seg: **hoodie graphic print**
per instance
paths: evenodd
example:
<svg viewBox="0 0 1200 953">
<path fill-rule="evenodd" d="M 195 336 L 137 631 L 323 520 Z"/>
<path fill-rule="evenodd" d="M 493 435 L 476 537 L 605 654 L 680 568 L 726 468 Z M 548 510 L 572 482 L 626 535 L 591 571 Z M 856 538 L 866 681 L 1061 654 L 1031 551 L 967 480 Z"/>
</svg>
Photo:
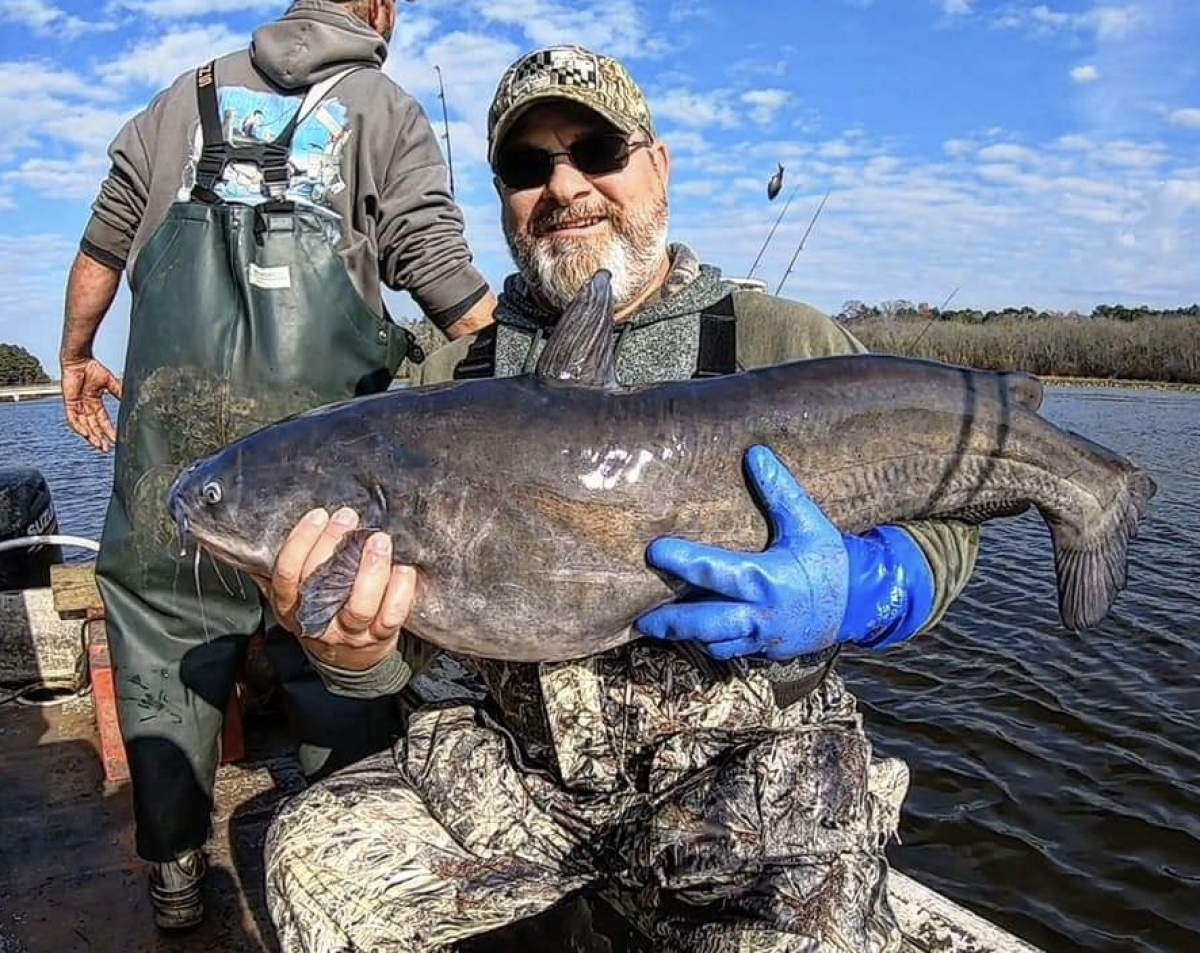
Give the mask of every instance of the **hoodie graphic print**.
<svg viewBox="0 0 1200 953">
<path fill-rule="evenodd" d="M 296 126 L 288 161 L 289 182 L 285 198 L 319 213 L 335 232 L 340 233 L 339 217 L 332 207 L 333 198 L 347 187 L 341 172 L 341 158 L 351 136 L 348 108 L 334 96 L 321 101 Z M 239 86 L 219 87 L 218 99 L 223 139 L 233 147 L 271 142 L 278 138 L 301 105 L 299 97 L 280 95 Z M 252 162 L 230 162 L 213 189 L 223 201 L 258 205 L 268 198 L 259 165 Z M 187 200 L 195 183 L 196 169 L 203 145 L 203 131 L 197 123 L 177 198 L 181 201 Z"/>
</svg>

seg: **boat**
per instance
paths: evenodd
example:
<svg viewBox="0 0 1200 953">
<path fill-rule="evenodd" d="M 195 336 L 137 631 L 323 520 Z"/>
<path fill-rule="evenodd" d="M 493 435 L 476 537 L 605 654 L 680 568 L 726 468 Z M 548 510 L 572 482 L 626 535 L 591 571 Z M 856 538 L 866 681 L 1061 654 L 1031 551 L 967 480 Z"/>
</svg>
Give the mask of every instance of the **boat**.
<svg viewBox="0 0 1200 953">
<path fill-rule="evenodd" d="M 252 653 L 230 709 L 216 783 L 206 918 L 201 926 L 182 936 L 166 937 L 154 928 L 142 864 L 134 852 L 131 805 L 113 704 L 102 604 L 94 582 L 94 558 L 63 562 L 62 546 L 98 551 L 95 541 L 59 534 L 52 519 L 33 533 L 0 540 L 0 555 L 20 554 L 22 586 L 0 591 L 0 817 L 4 818 L 0 857 L 0 953 L 90 953 L 96 951 L 199 953 L 277 950 L 263 897 L 262 844 L 276 805 L 304 786 L 282 713 L 271 704 L 270 675 L 261 656 Z M 890 898 L 905 937 L 903 953 L 1039 953 L 1043 952 L 904 873 L 893 870 L 889 877 Z M 409 686 L 418 701 L 436 699 L 444 687 L 425 677 Z M 510 944 L 483 938 L 470 949 L 504 950 Z M 511 949 L 529 953 L 539 947 L 514 939 Z"/>
</svg>

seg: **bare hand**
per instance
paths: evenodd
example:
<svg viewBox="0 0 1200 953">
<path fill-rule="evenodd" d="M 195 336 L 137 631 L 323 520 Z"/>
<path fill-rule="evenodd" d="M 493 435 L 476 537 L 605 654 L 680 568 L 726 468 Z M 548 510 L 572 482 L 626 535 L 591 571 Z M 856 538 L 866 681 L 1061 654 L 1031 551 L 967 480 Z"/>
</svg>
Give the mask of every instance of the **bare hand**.
<svg viewBox="0 0 1200 953">
<path fill-rule="evenodd" d="M 109 393 L 120 401 L 122 394 L 121 383 L 104 365 L 94 358 L 61 363 L 61 385 L 67 423 L 72 430 L 87 440 L 93 447 L 104 452 L 111 450 L 116 441 L 116 429 L 103 402 L 104 393 Z"/>
<path fill-rule="evenodd" d="M 391 537 L 382 532 L 374 534 L 366 545 L 350 597 L 319 639 L 304 639 L 305 648 L 317 658 L 333 666 L 354 670 L 368 669 L 396 648 L 399 632 L 410 611 L 415 593 L 415 571 L 409 566 L 393 566 Z M 295 616 L 299 604 L 300 589 L 311 574 L 333 553 L 342 537 L 358 526 L 358 516 L 350 509 L 339 510 L 332 518 L 322 509 L 310 511 L 292 530 L 278 556 L 271 580 L 255 579 L 266 594 L 279 621 L 296 634 L 300 629 Z"/>
</svg>

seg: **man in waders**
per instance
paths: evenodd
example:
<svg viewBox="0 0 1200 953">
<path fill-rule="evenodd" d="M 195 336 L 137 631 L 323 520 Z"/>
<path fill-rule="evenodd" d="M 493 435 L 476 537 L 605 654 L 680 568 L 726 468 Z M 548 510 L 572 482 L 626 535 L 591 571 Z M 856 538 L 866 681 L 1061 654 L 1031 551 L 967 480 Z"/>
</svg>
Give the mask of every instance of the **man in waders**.
<svg viewBox="0 0 1200 953">
<path fill-rule="evenodd" d="M 414 340 L 385 314 L 381 285 L 408 291 L 426 315 L 452 338 L 488 324 L 496 302 L 472 260 L 436 136 L 418 103 L 380 72 L 396 15 L 395 0 L 297 0 L 281 18 L 256 30 L 250 47 L 185 73 L 121 130 L 110 149 L 112 168 L 102 185 L 69 278 L 61 359 L 64 396 L 69 425 L 103 451 L 116 442 L 115 477 L 97 568 L 116 676 L 119 714 L 131 774 L 138 854 L 151 863 L 150 888 L 156 922 L 163 928 L 190 928 L 202 919 L 202 880 L 222 717 L 248 640 L 262 625 L 297 735 L 303 772 L 313 779 L 390 745 L 399 729 L 393 698 L 352 699 L 329 693 L 289 634 L 278 631 L 254 584 L 210 562 L 182 556 L 163 501 L 179 468 L 258 426 L 315 405 L 387 389 Z M 127 268 L 133 297 L 122 382 L 91 356 L 94 337 Z M 122 399 L 115 432 L 101 401 L 106 391 Z"/>
<path fill-rule="evenodd" d="M 720 594 L 655 609 L 636 624 L 646 638 L 589 658 L 537 665 L 461 658 L 480 677 L 481 692 L 440 684 L 442 702 L 417 708 L 396 747 L 336 773 L 284 804 L 271 827 L 266 854 L 268 905 L 285 953 L 418 953 L 515 949 L 616 950 L 592 931 L 608 905 L 636 927 L 634 942 L 656 953 L 894 952 L 902 942 L 888 899 L 885 843 L 894 835 L 908 776 L 902 761 L 874 758 L 853 699 L 833 667 L 842 646 L 879 651 L 935 626 L 975 567 L 979 531 L 961 523 L 928 521 L 881 527 L 859 536 L 842 535 L 769 452 L 756 448 L 747 466 L 775 531 L 763 553 L 729 552 L 679 540 L 658 540 L 647 553 L 651 565 Z M 514 64 L 501 80 L 489 117 L 489 143 L 507 238 L 519 271 L 506 280 L 494 326 L 438 350 L 421 369 L 424 381 L 520 373 L 533 367 L 566 302 L 600 268 L 613 275 L 617 378 L 626 385 L 726 373 L 797 358 L 861 352 L 864 347 L 828 317 L 799 303 L 739 288 L 666 234 L 669 152 L 632 77 L 615 61 L 575 46 L 538 50 Z M 352 696 L 395 691 L 423 664 L 421 644 L 396 630 L 411 604 L 413 575 L 391 576 L 386 563 L 360 572 L 343 618 L 322 637 L 342 650 L 337 667 L 320 666 L 331 687 Z M 278 558 L 273 599 L 282 618 L 293 612 L 296 580 L 330 554 L 342 529 L 302 520 Z M 353 618 L 373 618 L 377 626 L 350 633 Z"/>
</svg>

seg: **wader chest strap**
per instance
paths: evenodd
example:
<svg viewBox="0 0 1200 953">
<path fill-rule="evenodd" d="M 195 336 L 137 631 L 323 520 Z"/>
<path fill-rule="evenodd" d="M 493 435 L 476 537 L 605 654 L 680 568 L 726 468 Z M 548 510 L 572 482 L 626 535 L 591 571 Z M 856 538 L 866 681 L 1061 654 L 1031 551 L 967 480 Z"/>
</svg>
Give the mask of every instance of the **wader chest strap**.
<svg viewBox="0 0 1200 953">
<path fill-rule="evenodd" d="M 739 370 L 737 363 L 737 330 L 732 295 L 727 295 L 700 313 L 700 336 L 697 366 L 693 378 L 720 376 L 735 373 Z"/>
<path fill-rule="evenodd" d="M 290 179 L 288 164 L 295 129 L 329 91 L 346 76 L 362 67 L 349 67 L 310 87 L 302 103 L 275 140 L 237 145 L 225 141 L 221 121 L 215 74 L 215 60 L 198 68 L 196 74 L 198 107 L 203 135 L 203 145 L 196 169 L 195 183 L 192 192 L 192 199 L 209 205 L 221 202 L 214 188 L 229 163 L 238 161 L 254 163 L 260 168 L 265 191 L 272 202 L 282 205 Z"/>
<path fill-rule="evenodd" d="M 494 323 L 478 332 L 474 340 L 469 347 L 467 353 L 454 368 L 453 379 L 459 380 L 489 378 L 494 376 L 498 325 Z"/>
</svg>

